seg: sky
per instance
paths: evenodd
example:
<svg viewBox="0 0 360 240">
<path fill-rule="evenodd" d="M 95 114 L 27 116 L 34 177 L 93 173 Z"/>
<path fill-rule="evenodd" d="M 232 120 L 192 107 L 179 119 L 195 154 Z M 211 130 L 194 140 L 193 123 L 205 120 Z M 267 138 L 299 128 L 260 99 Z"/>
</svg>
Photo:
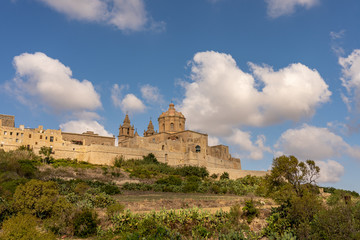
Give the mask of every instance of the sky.
<svg viewBox="0 0 360 240">
<path fill-rule="evenodd" d="M 127 112 L 137 131 L 141 136 L 151 118 L 157 130 L 157 117 L 166 110 L 170 102 L 185 115 L 187 129 L 209 134 L 209 145 L 223 144 L 229 146 L 232 155 L 241 159 L 243 170 L 271 170 L 272 160 L 281 155 L 293 155 L 301 160 L 314 159 L 321 170 L 318 182 L 319 186 L 331 186 L 360 192 L 360 81 L 360 2 L 356 0 L 339 1 L 333 0 L 187 0 L 179 1 L 153 0 L 1 0 L 0 5 L 0 114 L 15 115 L 16 125 L 34 128 L 41 124 L 46 128 L 80 133 L 90 130 L 105 136 L 118 135 L 118 129 Z"/>
</svg>

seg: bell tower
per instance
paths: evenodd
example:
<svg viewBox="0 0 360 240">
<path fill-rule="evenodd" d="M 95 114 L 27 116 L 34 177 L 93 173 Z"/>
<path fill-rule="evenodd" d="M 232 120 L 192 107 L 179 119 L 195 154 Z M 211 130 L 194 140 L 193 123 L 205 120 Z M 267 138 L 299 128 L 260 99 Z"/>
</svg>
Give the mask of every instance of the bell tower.
<svg viewBox="0 0 360 240">
<path fill-rule="evenodd" d="M 133 138 L 134 136 L 134 127 L 135 126 L 131 125 L 130 120 L 128 114 L 126 114 L 125 118 L 122 125 L 120 124 L 119 130 L 118 141 L 120 142 L 129 138 Z"/>
</svg>

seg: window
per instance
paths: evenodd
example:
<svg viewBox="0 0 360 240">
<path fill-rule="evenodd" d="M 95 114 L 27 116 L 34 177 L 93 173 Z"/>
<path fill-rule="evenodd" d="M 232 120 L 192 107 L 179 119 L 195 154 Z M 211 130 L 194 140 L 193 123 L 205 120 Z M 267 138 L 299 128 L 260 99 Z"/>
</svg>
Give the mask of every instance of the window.
<svg viewBox="0 0 360 240">
<path fill-rule="evenodd" d="M 29 138 L 33 137 L 31 136 L 33 135 L 29 134 Z"/>
<path fill-rule="evenodd" d="M 171 131 L 175 130 L 174 129 L 174 123 L 171 123 L 170 126 Z"/>
<path fill-rule="evenodd" d="M 162 150 L 164 150 L 164 145 L 162 145 Z"/>
<path fill-rule="evenodd" d="M 196 152 L 197 153 L 201 152 L 201 148 L 198 144 L 195 148 Z"/>
<path fill-rule="evenodd" d="M 127 133 L 129 136 L 130 131 L 131 130 L 127 129 Z"/>
<path fill-rule="evenodd" d="M 49 138 L 46 136 L 45 139 L 46 140 Z"/>
<path fill-rule="evenodd" d="M 40 139 L 44 138 L 42 137 L 44 136 L 40 135 Z"/>
<path fill-rule="evenodd" d="M 7 131 L 4 131 L 4 135 L 7 135 Z"/>
<path fill-rule="evenodd" d="M 39 144 L 37 143 L 39 142 L 35 142 L 35 145 Z"/>
<path fill-rule="evenodd" d="M 23 137 L 23 135 L 25 134 L 21 133 L 21 137 Z"/>
<path fill-rule="evenodd" d="M 19 133 L 17 131 L 16 136 L 19 136 Z"/>
<path fill-rule="evenodd" d="M 12 136 L 13 132 L 10 132 L 10 136 Z"/>
<path fill-rule="evenodd" d="M 19 139 L 16 139 L 17 144 L 19 141 Z"/>
<path fill-rule="evenodd" d="M 52 136 L 50 136 L 50 142 L 53 142 L 54 141 L 54 137 Z"/>
</svg>

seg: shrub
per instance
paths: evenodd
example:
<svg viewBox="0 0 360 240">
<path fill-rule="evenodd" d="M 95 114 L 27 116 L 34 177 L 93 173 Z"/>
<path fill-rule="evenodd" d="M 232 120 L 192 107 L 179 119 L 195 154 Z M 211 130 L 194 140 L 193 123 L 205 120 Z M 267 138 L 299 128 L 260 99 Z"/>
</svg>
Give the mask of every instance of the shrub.
<svg viewBox="0 0 360 240">
<path fill-rule="evenodd" d="M 26 213 L 34 214 L 41 218 L 48 217 L 51 213 L 53 204 L 56 202 L 58 196 L 58 192 L 56 183 L 51 181 L 45 182 L 38 180 L 31 180 L 24 185 L 20 185 L 16 188 L 14 196 L 14 209 L 19 212 Z"/>
<path fill-rule="evenodd" d="M 73 226 L 74 228 L 74 235 L 80 237 L 87 237 L 95 234 L 96 233 L 97 225 L 97 218 L 96 214 L 92 211 L 88 209 L 83 209 L 75 214 Z"/>
<path fill-rule="evenodd" d="M 220 180 L 229 179 L 229 173 L 225 172 L 220 176 Z"/>
<path fill-rule="evenodd" d="M 143 156 L 143 161 L 146 163 L 153 163 L 157 164 L 159 163 L 154 154 L 150 153 L 146 156 Z"/>
<path fill-rule="evenodd" d="M 122 167 L 125 161 L 124 157 L 121 155 L 122 156 L 117 156 L 114 160 L 114 166 L 120 168 Z"/>
<path fill-rule="evenodd" d="M 182 179 L 178 176 L 170 175 L 172 176 L 166 177 L 168 178 L 163 178 L 156 181 L 156 184 L 162 184 L 171 185 L 175 185 L 180 186 L 182 183 Z"/>
<path fill-rule="evenodd" d="M 208 171 L 205 167 L 191 166 L 183 166 L 175 169 L 175 173 L 178 175 L 186 177 L 189 176 L 196 176 L 202 178 L 208 177 L 209 176 L 209 172 Z"/>
<path fill-rule="evenodd" d="M 251 198 L 251 200 L 245 201 L 245 205 L 242 210 L 243 210 L 243 216 L 247 218 L 247 222 L 250 224 L 254 218 L 258 216 L 259 215 L 259 211 L 255 206 L 254 202 Z"/>
<path fill-rule="evenodd" d="M 0 234 L 0 239 L 9 240 L 23 240 L 21 239 L 28 240 L 56 240 L 55 236 L 51 233 L 43 233 L 37 229 L 37 220 L 34 216 L 30 215 L 18 215 L 4 221 L 1 236 Z"/>
<path fill-rule="evenodd" d="M 241 208 L 239 204 L 237 204 L 233 205 L 230 209 L 229 216 L 230 216 L 230 220 L 234 223 L 235 223 L 235 224 L 239 222 L 240 218 L 241 218 L 242 212 Z"/>
<path fill-rule="evenodd" d="M 101 191 L 109 195 L 121 194 L 121 189 L 120 191 L 119 187 L 114 184 L 106 184 L 100 187 L 100 191 Z"/>
<path fill-rule="evenodd" d="M 45 220 L 45 227 L 50 230 L 56 234 L 63 235 L 73 235 L 72 219 L 74 214 L 73 214 L 75 209 L 73 205 L 63 197 L 59 197 L 59 198 L 55 203 L 53 207 L 53 213 L 51 217 Z"/>
<path fill-rule="evenodd" d="M 216 173 L 213 174 L 210 176 L 211 178 L 216 179 L 218 178 L 218 174 L 214 174 Z"/>
<path fill-rule="evenodd" d="M 90 187 L 87 183 L 83 182 L 79 182 L 74 189 L 74 192 L 81 195 L 85 194 L 85 193 Z"/>
<path fill-rule="evenodd" d="M 109 219 L 110 219 L 114 216 L 123 212 L 125 207 L 123 207 L 125 206 L 119 203 L 115 203 L 110 205 L 107 208 L 106 212 Z"/>
</svg>

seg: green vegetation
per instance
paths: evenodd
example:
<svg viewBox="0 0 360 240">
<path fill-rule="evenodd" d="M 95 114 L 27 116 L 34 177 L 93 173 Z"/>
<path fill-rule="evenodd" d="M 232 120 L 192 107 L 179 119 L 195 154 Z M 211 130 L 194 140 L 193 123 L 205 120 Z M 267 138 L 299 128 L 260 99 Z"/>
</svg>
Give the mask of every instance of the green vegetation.
<svg viewBox="0 0 360 240">
<path fill-rule="evenodd" d="M 334 188 L 324 188 L 324 192 L 331 195 L 324 199 L 315 183 L 320 171 L 313 161 L 300 162 L 293 156 L 284 156 L 274 159 L 271 174 L 266 177 L 247 176 L 236 180 L 229 179 L 229 174 L 225 172 L 220 175 L 214 174 L 210 176 L 206 168 L 193 166 L 172 167 L 158 161 L 152 153 L 139 160 L 132 159 L 126 161 L 121 157 L 116 159 L 113 166 L 99 166 L 68 159 L 53 160 L 47 151 L 43 153 L 45 160 L 23 147 L 13 151 L 5 152 L 0 149 L 0 239 L 56 239 L 64 236 L 97 239 L 257 239 L 265 238 L 272 239 L 360 239 L 360 205 L 358 193 Z M 115 199 L 120 199 L 121 190 L 132 191 L 145 191 L 202 194 L 229 194 L 247 197 L 241 202 L 234 203 L 229 212 L 219 211 L 212 213 L 196 208 L 136 214 L 128 210 Z M 122 177 L 127 174 L 140 183 L 125 183 L 120 187 L 110 182 L 76 179 L 66 180 L 47 176 L 45 182 L 38 168 L 43 165 L 49 165 L 55 168 L 60 166 L 78 173 L 98 169 L 100 175 L 113 180 L 117 177 Z M 256 200 L 257 197 L 267 197 L 272 199 L 278 205 L 266 214 L 266 227 L 254 231 L 253 227 L 260 218 L 264 218 L 264 211 L 260 206 L 265 203 Z"/>
</svg>

